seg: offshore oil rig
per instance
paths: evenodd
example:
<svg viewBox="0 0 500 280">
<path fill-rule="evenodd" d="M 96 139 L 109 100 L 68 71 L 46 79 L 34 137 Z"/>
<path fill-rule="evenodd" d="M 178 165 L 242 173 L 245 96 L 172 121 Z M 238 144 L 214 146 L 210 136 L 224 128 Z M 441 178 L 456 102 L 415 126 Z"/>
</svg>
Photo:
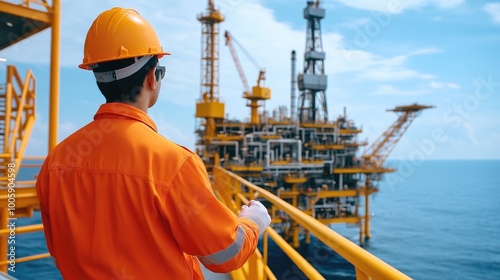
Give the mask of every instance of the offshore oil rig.
<svg viewBox="0 0 500 280">
<path fill-rule="evenodd" d="M 356 138 L 362 132 L 345 113 L 334 121 L 328 119 L 326 100 L 327 77 L 324 72 L 325 53 L 322 49 L 320 22 L 326 11 L 320 7 L 320 1 L 308 1 L 303 14 L 308 23 L 303 71 L 297 75 L 295 69 L 296 53 L 292 51 L 291 105 L 289 114 L 284 106 L 270 114 L 259 110 L 264 101 L 271 98 L 271 90 L 263 86 L 266 71 L 260 70 L 256 86 L 249 88 L 233 44 L 234 38 L 227 32 L 225 37 L 244 86 L 243 95 L 251 112 L 249 121 L 237 121 L 225 119 L 225 104 L 219 99 L 219 35 L 219 25 L 225 18 L 215 7 L 213 1 L 209 0 L 207 10 L 197 18 L 202 24 L 202 53 L 201 94 L 196 106 L 196 116 L 198 121 L 196 150 L 203 159 L 209 171 L 223 173 L 218 182 L 231 191 L 235 182 L 253 190 L 258 189 L 261 195 L 247 198 L 262 200 L 270 206 L 274 227 L 295 247 L 299 246 L 299 233 L 306 227 L 306 243 L 310 232 L 354 266 L 357 279 L 411 279 L 324 225 L 334 223 L 346 223 L 358 225 L 360 229 L 360 243 L 369 236 L 369 196 L 378 190 L 377 184 L 383 174 L 394 170 L 384 167 L 384 161 L 413 120 L 422 110 L 431 107 L 416 104 L 396 107 L 390 111 L 398 113 L 398 118 L 362 155 L 358 155 L 358 148 L 369 144 Z M 51 258 L 48 252 L 39 253 L 17 239 L 18 248 L 29 248 L 27 254 L 18 254 L 12 259 L 11 236 L 43 232 L 43 224 L 17 225 L 13 231 L 10 221 L 25 218 L 33 218 L 40 206 L 35 189 L 35 178 L 17 180 L 15 174 L 26 168 L 38 169 L 45 156 L 29 157 L 24 155 L 35 122 L 37 89 L 35 75 L 29 69 L 23 78 L 14 65 L 7 65 L 5 83 L 0 83 L 0 226 L 0 279 L 16 279 L 8 275 L 17 264 Z M 50 78 L 49 103 L 48 152 L 57 145 L 59 93 L 59 62 L 61 34 L 61 2 L 45 0 L 19 0 L 18 4 L 0 0 L 0 33 L 8 35 L 0 38 L 0 51 L 50 28 Z M 276 279 L 268 264 L 268 239 L 272 239 L 309 279 L 325 279 L 318 271 L 272 228 L 267 229 L 262 239 L 262 253 L 257 250 L 242 268 L 231 273 L 231 279 Z M 36 263 L 27 270 L 39 272 Z M 225 206 L 241 206 L 232 200 Z M 278 198 L 288 201 L 293 207 Z M 360 210 L 364 202 L 364 211 Z"/>
<path fill-rule="evenodd" d="M 224 21 L 224 17 L 211 0 L 208 0 L 208 9 L 197 17 L 202 24 L 201 77 L 201 93 L 196 105 L 197 131 L 196 152 L 202 157 L 209 171 L 215 166 L 220 166 L 271 192 L 325 224 L 345 223 L 359 226 L 360 244 L 366 238 L 370 238 L 370 212 L 369 203 L 370 195 L 379 191 L 378 184 L 384 174 L 395 170 L 384 166 L 384 162 L 415 118 L 425 109 L 433 107 L 416 104 L 399 106 L 389 110 L 398 114 L 396 121 L 375 141 L 368 146 L 367 142 L 358 140 L 358 135 L 363 131 L 346 115 L 346 110 L 335 120 L 329 120 L 327 104 L 327 76 L 324 68 L 326 53 L 322 48 L 321 21 L 326 15 L 319 1 L 308 1 L 302 15 L 307 23 L 306 46 L 302 71 L 296 74 L 296 51 L 291 51 L 291 74 L 290 115 L 285 105 L 271 113 L 259 110 L 265 101 L 271 98 L 271 89 L 263 86 L 265 71 L 261 69 L 256 85 L 250 89 L 233 44 L 234 40 L 229 32 L 225 31 L 225 38 L 243 85 L 243 95 L 250 110 L 249 122 L 225 119 L 225 105 L 219 98 L 219 51 L 220 23 Z M 271 213 L 273 227 L 280 230 L 296 248 L 300 245 L 299 236 L 300 228 L 279 210 L 272 208 Z M 367 146 L 362 156 L 358 151 L 361 146 Z"/>
</svg>

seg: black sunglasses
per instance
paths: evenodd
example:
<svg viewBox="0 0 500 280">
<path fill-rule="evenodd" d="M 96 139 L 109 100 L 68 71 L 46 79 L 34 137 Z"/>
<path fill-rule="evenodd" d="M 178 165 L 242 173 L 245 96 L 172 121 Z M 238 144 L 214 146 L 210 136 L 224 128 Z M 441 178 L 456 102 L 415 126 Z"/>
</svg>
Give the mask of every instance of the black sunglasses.
<svg viewBox="0 0 500 280">
<path fill-rule="evenodd" d="M 164 66 L 156 66 L 155 75 L 157 81 L 158 81 L 164 78 L 166 70 L 166 67 Z"/>
</svg>

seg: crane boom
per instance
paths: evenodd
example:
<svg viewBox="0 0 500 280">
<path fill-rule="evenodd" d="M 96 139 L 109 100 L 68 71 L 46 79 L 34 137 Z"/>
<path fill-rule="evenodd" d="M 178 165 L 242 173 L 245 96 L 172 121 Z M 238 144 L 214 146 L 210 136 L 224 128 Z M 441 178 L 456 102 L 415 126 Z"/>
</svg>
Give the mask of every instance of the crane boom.
<svg viewBox="0 0 500 280">
<path fill-rule="evenodd" d="M 381 135 L 368 147 L 362 156 L 365 160 L 366 164 L 373 167 L 381 167 L 398 142 L 406 131 L 414 119 L 420 114 L 422 110 L 435 107 L 433 106 L 429 106 L 414 104 L 413 105 L 403 106 L 398 106 L 393 109 L 387 110 L 399 113 L 398 119 Z"/>
<path fill-rule="evenodd" d="M 236 40 L 232 37 L 228 31 L 225 31 L 226 44 L 229 48 L 234 62 L 237 68 L 240 77 L 244 87 L 243 97 L 248 100 L 247 106 L 251 108 L 250 123 L 256 125 L 260 123 L 259 117 L 258 108 L 262 106 L 261 102 L 271 98 L 271 91 L 269 88 L 261 86 L 261 82 L 265 79 L 265 71 L 262 69 L 259 70 L 259 75 L 257 79 L 257 85 L 252 87 L 251 90 L 249 86 L 233 44 L 233 41 L 238 44 L 241 48 L 254 64 L 258 68 L 259 68 L 256 62 L 252 58 Z"/>
<path fill-rule="evenodd" d="M 235 49 L 233 44 L 233 40 L 229 32 L 225 30 L 225 34 L 226 44 L 229 48 L 234 62 L 237 68 L 240 78 L 242 81 L 244 87 L 245 93 L 250 94 L 250 88 L 247 80 L 244 73 L 238 57 Z"/>
</svg>

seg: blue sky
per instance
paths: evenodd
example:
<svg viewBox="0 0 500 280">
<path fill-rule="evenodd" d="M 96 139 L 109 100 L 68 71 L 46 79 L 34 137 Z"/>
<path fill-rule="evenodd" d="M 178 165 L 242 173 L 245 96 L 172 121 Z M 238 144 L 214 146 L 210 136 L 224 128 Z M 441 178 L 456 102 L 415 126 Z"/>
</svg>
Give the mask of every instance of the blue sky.
<svg viewBox="0 0 500 280">
<path fill-rule="evenodd" d="M 358 137 L 371 143 L 395 121 L 397 116 L 385 109 L 416 102 L 437 107 L 425 111 L 414 122 L 392 153 L 390 159 L 416 160 L 429 159 L 500 159 L 500 67 L 500 2 L 455 0 L 407 0 L 367 1 L 330 0 L 321 2 L 327 13 L 322 22 L 323 47 L 326 53 L 325 67 L 328 78 L 327 94 L 329 117 L 333 121 L 346 107 L 348 115 L 364 132 Z M 116 6 L 134 8 L 154 26 L 163 45 L 172 55 L 161 60 L 167 67 L 167 74 L 162 85 L 160 100 L 149 112 L 163 135 L 180 144 L 194 149 L 195 137 L 195 103 L 200 94 L 201 24 L 195 19 L 198 14 L 205 11 L 208 2 L 203 0 L 189 1 L 173 0 L 161 5 L 143 1 L 76 1 L 62 0 L 62 21 L 59 135 L 60 140 L 92 120 L 94 113 L 104 100 L 96 86 L 92 73 L 76 68 L 82 59 L 83 45 L 88 28 L 96 16 L 104 10 Z M 270 111 L 281 105 L 290 106 L 290 54 L 293 49 L 298 53 L 297 70 L 302 69 L 306 24 L 301 12 L 306 5 L 306 0 L 214 0 L 227 19 L 220 25 L 221 33 L 227 29 L 266 71 L 266 85 L 272 89 L 272 99 L 266 102 L 265 108 Z M 0 52 L 7 62 L 0 62 L 0 76 L 5 78 L 5 64 L 15 64 L 23 75 L 29 68 L 37 78 L 37 121 L 26 153 L 32 155 L 44 155 L 47 150 L 50 30 L 46 30 Z M 243 88 L 228 49 L 221 34 L 220 43 L 220 95 L 226 104 L 226 113 L 231 118 L 243 119 L 249 117 L 249 109 L 241 97 Z M 247 79 L 251 85 L 255 82 L 259 71 L 246 57 L 241 49 L 237 49 Z"/>
</svg>

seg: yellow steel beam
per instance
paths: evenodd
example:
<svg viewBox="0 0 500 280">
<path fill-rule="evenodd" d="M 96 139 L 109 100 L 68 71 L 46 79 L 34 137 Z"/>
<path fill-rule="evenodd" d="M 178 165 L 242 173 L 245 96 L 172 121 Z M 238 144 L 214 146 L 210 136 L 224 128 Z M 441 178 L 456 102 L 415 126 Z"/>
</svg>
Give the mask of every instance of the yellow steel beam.
<svg viewBox="0 0 500 280">
<path fill-rule="evenodd" d="M 230 165 L 229 168 L 230 169 L 233 171 L 238 172 L 258 172 L 263 170 L 263 167 L 259 165 L 251 166 L 244 166 Z M 260 173 L 259 176 L 262 176 Z"/>
<path fill-rule="evenodd" d="M 60 60 L 60 40 L 61 18 L 61 6 L 60 0 L 52 0 L 52 21 L 51 48 L 50 80 L 49 122 L 49 131 L 48 148 L 49 152 L 57 145 L 59 106 L 59 86 L 60 74 L 59 70 Z"/>
<path fill-rule="evenodd" d="M 364 230 L 364 234 L 367 239 L 371 238 L 370 227 L 370 218 L 371 220 L 370 214 L 369 193 L 365 193 L 365 219 Z"/>
<path fill-rule="evenodd" d="M 8 237 L 3 235 L 0 235 L 0 270 L 4 272 L 7 272 L 7 264 L 8 242 Z M 6 229 L 8 228 L 8 224 L 9 216 L 7 209 L 7 204 L 1 204 L 3 207 L 2 211 L 0 211 L 0 228 L 2 229 Z M 9 232 L 10 234 L 10 229 Z"/>
<path fill-rule="evenodd" d="M 360 129 L 340 129 L 339 132 L 341 134 L 355 134 L 360 133 L 363 131 Z"/>
<path fill-rule="evenodd" d="M 295 184 L 304 183 L 308 180 L 307 179 L 306 177 L 299 177 L 293 176 L 289 175 L 291 176 L 286 176 L 285 175 L 284 180 L 286 183 Z"/>
<path fill-rule="evenodd" d="M 248 127 L 252 126 L 247 123 L 220 123 L 216 124 L 216 127 L 221 128 L 225 127 L 230 128 L 235 128 Z"/>
<path fill-rule="evenodd" d="M 311 146 L 313 150 L 339 150 L 344 149 L 344 145 L 332 144 L 320 145 L 316 144 L 312 144 Z"/>
<path fill-rule="evenodd" d="M 282 198 L 292 198 L 297 197 L 300 193 L 301 192 L 295 191 L 280 191 L 279 196 Z"/>
<path fill-rule="evenodd" d="M 358 191 L 356 190 L 332 190 L 328 191 L 310 192 L 307 193 L 308 195 L 313 194 L 318 198 L 323 198 L 342 197 L 347 197 L 358 196 Z"/>
<path fill-rule="evenodd" d="M 302 164 L 321 164 L 325 161 L 318 159 L 303 159 L 302 162 Z"/>
<path fill-rule="evenodd" d="M 355 224 L 361 222 L 362 218 L 362 217 L 357 216 L 359 217 L 353 216 L 355 217 L 345 217 L 335 218 L 321 219 L 317 219 L 317 220 L 326 225 L 328 224 L 341 223 L 346 223 Z"/>
<path fill-rule="evenodd" d="M 268 119 L 268 124 L 273 125 L 295 125 L 295 123 L 293 123 L 290 121 L 276 121 L 272 119 Z"/>
<path fill-rule="evenodd" d="M 307 128 L 336 128 L 336 124 L 334 123 L 324 123 L 318 122 L 316 123 L 302 123 L 301 122 L 300 127 Z"/>
<path fill-rule="evenodd" d="M 239 141 L 243 140 L 243 136 L 237 135 L 233 135 L 217 134 L 216 138 L 222 141 Z"/>
<path fill-rule="evenodd" d="M 343 143 L 344 146 L 351 147 L 361 146 L 365 146 L 369 143 L 367 141 L 363 141 L 361 142 L 357 142 L 347 143 Z"/>
<path fill-rule="evenodd" d="M 39 200 L 37 196 L 36 195 L 24 194 L 16 194 L 15 199 L 15 201 L 16 209 L 28 207 L 37 206 L 39 205 Z M 1 195 L 0 198 L 0 203 L 2 203 L 2 205 L 7 205 L 9 197 L 5 195 Z"/>
<path fill-rule="evenodd" d="M 42 231 L 43 229 L 43 224 L 35 224 L 37 225 L 32 225 L 16 227 L 16 231 L 15 229 L 16 234 L 20 234 L 27 233 Z M 10 229 L 8 228 L 4 229 L 0 229 L 0 236 L 7 235 L 11 234 L 10 233 Z"/>
<path fill-rule="evenodd" d="M 280 139 L 282 138 L 281 135 L 260 135 L 262 136 L 258 136 L 262 139 L 268 140 L 271 139 Z"/>
<path fill-rule="evenodd" d="M 26 7 L 19 5 L 14 4 L 3 1 L 0 1 L 0 11 L 8 11 L 9 14 L 29 19 L 43 22 L 48 23 L 52 23 L 52 17 L 50 13 Z M 55 3 L 58 0 L 54 0 Z"/>
<path fill-rule="evenodd" d="M 370 186 L 368 187 L 364 186 L 356 190 L 343 190 L 323 191 L 320 192 L 327 192 L 319 197 L 334 197 L 355 196 L 368 194 L 371 194 L 375 192 L 378 192 L 378 188 L 377 188 Z M 307 193 L 308 196 L 312 196 L 315 194 L 311 193 Z M 353 193 L 357 193 L 354 196 Z M 333 193 L 328 193 L 331 192 Z M 325 195 L 327 196 L 322 196 Z"/>
<path fill-rule="evenodd" d="M 367 174 L 378 173 L 376 174 L 394 172 L 394 169 L 390 168 L 385 168 L 381 167 L 379 168 L 334 168 L 333 170 L 334 174 L 355 174 L 362 173 Z"/>
<path fill-rule="evenodd" d="M 16 193 L 16 194 L 23 193 L 31 193 L 36 194 L 35 183 L 37 181 L 33 180 L 29 180 L 31 181 L 19 181 L 15 182 L 16 188 L 15 187 Z M 8 194 L 8 189 L 3 187 L 4 188 L 0 188 L 0 195 L 4 195 Z"/>
<path fill-rule="evenodd" d="M 20 257 L 15 259 L 15 262 L 18 263 L 26 262 L 36 260 L 50 257 L 50 253 L 42 253 L 44 254 L 30 255 L 32 256 Z M 6 265 L 10 262 L 8 261 L 0 261 L 0 266 L 5 265 Z"/>
</svg>

